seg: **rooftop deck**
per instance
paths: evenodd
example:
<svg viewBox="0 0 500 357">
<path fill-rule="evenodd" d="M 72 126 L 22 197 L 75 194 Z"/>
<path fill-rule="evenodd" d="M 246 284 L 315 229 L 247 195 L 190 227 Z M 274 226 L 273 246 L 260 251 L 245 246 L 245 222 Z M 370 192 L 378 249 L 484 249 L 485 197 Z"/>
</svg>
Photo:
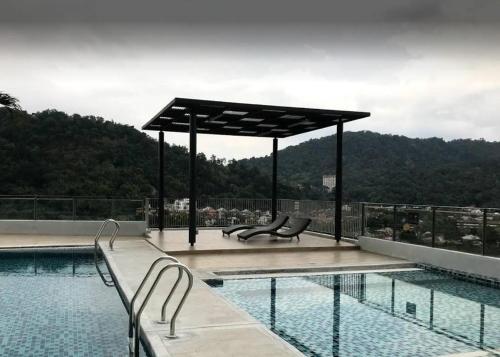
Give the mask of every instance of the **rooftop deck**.
<svg viewBox="0 0 500 357">
<path fill-rule="evenodd" d="M 237 239 L 237 234 L 233 233 L 230 237 L 223 237 L 220 229 L 200 229 L 197 238 L 195 246 L 190 246 L 188 242 L 188 230 L 182 230 L 151 231 L 148 241 L 157 248 L 169 254 L 175 255 L 180 254 L 207 254 L 226 253 L 230 254 L 243 253 L 284 252 L 330 251 L 335 250 L 356 250 L 360 248 L 357 245 L 344 241 L 337 242 L 333 239 L 329 239 L 316 235 L 304 233 L 300 235 L 300 242 L 296 239 L 276 238 L 265 235 L 256 236 L 246 241 Z"/>
</svg>

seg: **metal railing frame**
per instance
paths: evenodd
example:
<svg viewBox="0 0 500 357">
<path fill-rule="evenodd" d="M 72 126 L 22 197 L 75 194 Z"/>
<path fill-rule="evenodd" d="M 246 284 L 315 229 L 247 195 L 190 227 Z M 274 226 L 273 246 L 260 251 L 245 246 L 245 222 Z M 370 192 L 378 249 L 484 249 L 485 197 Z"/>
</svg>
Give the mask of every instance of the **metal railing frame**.
<svg viewBox="0 0 500 357">
<path fill-rule="evenodd" d="M 115 228 L 110 239 L 109 244 L 110 250 L 113 250 L 114 241 L 115 241 L 117 234 L 120 229 L 120 224 L 113 219 L 108 219 L 103 222 L 96 235 L 94 241 L 94 262 L 97 270 L 102 280 L 106 286 L 111 287 L 115 285 L 113 280 L 111 278 L 110 280 L 105 277 L 99 266 L 98 257 L 99 249 L 100 251 L 99 242 L 100 238 L 106 226 L 111 223 L 115 225 Z"/>
<path fill-rule="evenodd" d="M 134 331 L 134 337 L 133 346 L 133 356 L 135 357 L 139 356 L 140 334 L 140 322 L 142 314 L 162 277 L 169 269 L 176 268 L 178 269 L 178 278 L 171 290 L 167 299 L 169 299 L 177 287 L 181 270 L 185 272 L 188 278 L 188 283 L 186 289 L 173 314 L 170 320 L 170 326 L 169 335 L 165 336 L 168 338 L 176 338 L 175 329 L 175 322 L 193 286 L 193 276 L 188 267 L 180 263 L 171 263 L 161 269 L 148 292 L 135 316 L 134 323 L 135 328 Z M 166 305 L 162 305 L 162 318 L 164 318 L 163 312 Z"/>
<path fill-rule="evenodd" d="M 166 256 L 161 257 L 154 261 L 151 265 L 147 272 L 136 291 L 130 303 L 129 308 L 129 344 L 133 346 L 134 328 L 135 302 L 153 271 L 156 266 L 161 262 L 166 260 L 171 262 L 178 263 L 177 259 L 171 256 L 166 255 Z M 175 287 L 171 290 L 175 290 L 176 286 Z M 163 319 L 163 313 L 162 315 L 162 321 Z"/>
<path fill-rule="evenodd" d="M 71 204 L 71 206 L 59 211 L 56 210 L 57 213 L 49 211 L 48 214 L 55 214 L 65 216 L 68 218 L 48 218 L 57 220 L 70 219 L 74 221 L 78 220 L 78 211 L 77 207 L 80 202 L 97 202 L 101 201 L 105 203 L 109 203 L 109 208 L 105 215 L 116 218 L 116 207 L 118 203 L 123 202 L 135 203 L 143 210 L 141 214 L 143 220 L 146 216 L 144 211 L 145 203 L 144 199 L 112 198 L 91 197 L 83 196 L 66 197 L 62 196 L 36 195 L 17 196 L 11 195 L 0 195 L 0 200 L 17 201 L 31 201 L 32 203 L 31 209 L 28 212 L 30 219 L 26 215 L 23 219 L 43 220 L 43 213 L 47 213 L 42 211 L 40 207 L 42 203 L 67 202 Z M 4 217 L 0 217 L 0 219 L 4 219 Z"/>
<path fill-rule="evenodd" d="M 366 236 L 366 228 L 367 226 L 365 209 L 370 208 L 387 210 L 387 214 L 389 214 L 389 210 L 393 210 L 393 221 L 391 225 L 393 231 L 392 240 L 396 240 L 397 235 L 396 231 L 398 226 L 397 221 L 397 213 L 407 209 L 420 210 L 423 212 L 428 212 L 431 216 L 430 228 L 431 238 L 430 247 L 436 248 L 436 234 L 438 223 L 436 218 L 437 214 L 459 215 L 466 215 L 473 219 L 470 225 L 475 225 L 477 229 L 481 231 L 480 236 L 481 247 L 480 252 L 466 251 L 471 254 L 482 255 L 488 255 L 487 249 L 488 239 L 487 235 L 488 221 L 489 214 L 493 212 L 500 212 L 498 208 L 475 207 L 465 206 L 464 207 L 456 206 L 424 205 L 402 204 L 376 203 L 362 202 L 363 212 L 363 218 L 362 235 Z M 402 243 L 415 244 L 410 242 L 404 242 Z M 445 247 L 439 247 L 443 249 L 448 249 Z M 496 226 L 500 226 L 497 222 Z"/>
</svg>

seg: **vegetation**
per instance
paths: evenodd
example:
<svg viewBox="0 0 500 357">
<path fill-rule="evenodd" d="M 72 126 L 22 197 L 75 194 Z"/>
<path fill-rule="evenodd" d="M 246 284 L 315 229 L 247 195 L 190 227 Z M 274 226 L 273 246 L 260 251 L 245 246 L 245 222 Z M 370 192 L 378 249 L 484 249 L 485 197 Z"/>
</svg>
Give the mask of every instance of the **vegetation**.
<svg viewBox="0 0 500 357">
<path fill-rule="evenodd" d="M 500 207 L 500 143 L 466 139 L 447 141 L 438 138 L 416 139 L 393 135 L 385 135 L 366 132 L 345 132 L 344 137 L 344 198 L 349 201 L 362 201 L 400 203 Z M 280 150 L 278 174 L 280 181 L 293 187 L 302 186 L 301 196 L 315 199 L 328 197 L 332 198 L 334 194 L 327 194 L 322 188 L 322 175 L 335 173 L 335 136 L 319 138 Z M 272 164 L 271 157 L 243 159 L 242 163 L 264 170 L 269 170 Z"/>
<path fill-rule="evenodd" d="M 46 195 L 95 196 L 140 198 L 157 194 L 157 141 L 149 136 L 129 126 L 116 123 L 92 116 L 69 115 L 55 110 L 48 110 L 30 115 L 20 110 L 12 111 L 0 107 L 0 195 Z M 200 196 L 262 198 L 270 197 L 271 184 L 270 176 L 244 163 L 235 161 L 226 162 L 215 157 L 207 158 L 203 153 L 197 156 L 198 164 L 198 191 Z M 165 144 L 165 179 L 166 195 L 171 198 L 188 197 L 188 150 L 183 147 Z M 286 197 L 292 197 L 298 193 L 285 187 L 281 191 L 286 193 Z"/>
<path fill-rule="evenodd" d="M 18 99 L 13 97 L 10 95 L 4 92 L 0 92 L 0 105 L 12 110 L 21 110 Z"/>
<path fill-rule="evenodd" d="M 157 194 L 157 140 L 131 127 L 92 116 L 69 115 L 55 110 L 48 110 L 31 115 L 19 109 L 17 102 L 4 95 L 11 109 L 0 108 L 0 195 L 48 195 L 95 196 L 140 198 Z M 450 205 L 468 205 L 500 207 L 500 143 L 481 140 L 456 140 L 447 142 L 439 138 L 418 139 L 367 132 L 346 132 L 344 138 L 344 193 L 346 201 L 358 201 Z M 335 173 L 335 136 L 312 140 L 281 150 L 279 154 L 279 198 L 334 199 L 333 194 L 324 192 L 321 175 Z M 224 197 L 267 198 L 271 197 L 271 156 L 227 162 L 223 159 L 198 154 L 198 191 L 201 197 Z M 165 171 L 166 195 L 171 198 L 188 197 L 188 150 L 183 147 L 165 144 Z"/>
</svg>

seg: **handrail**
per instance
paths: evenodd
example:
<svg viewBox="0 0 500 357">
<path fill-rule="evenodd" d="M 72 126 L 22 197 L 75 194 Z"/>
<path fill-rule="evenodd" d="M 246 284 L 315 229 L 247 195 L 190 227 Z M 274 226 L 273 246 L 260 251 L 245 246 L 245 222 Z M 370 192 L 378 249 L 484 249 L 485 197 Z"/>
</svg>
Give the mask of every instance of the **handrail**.
<svg viewBox="0 0 500 357">
<path fill-rule="evenodd" d="M 170 334 L 166 337 L 171 338 L 175 338 L 175 322 L 177 317 L 180 312 L 189 293 L 192 287 L 193 283 L 193 276 L 190 270 L 184 265 L 180 263 L 171 263 L 162 269 L 158 274 L 153 284 L 145 298 L 136 315 L 135 320 L 134 347 L 134 355 L 135 357 L 139 356 L 140 328 L 140 322 L 141 316 L 153 293 L 162 277 L 167 270 L 171 268 L 176 268 L 180 271 L 181 270 L 185 271 L 188 277 L 188 284 L 186 289 L 170 321 Z"/>
<path fill-rule="evenodd" d="M 120 227 L 119 223 L 112 219 L 106 219 L 102 224 L 95 237 L 94 246 L 94 260 L 96 268 L 101 278 L 105 285 L 110 287 L 114 286 L 114 280 L 107 280 L 100 268 L 98 263 L 98 259 L 99 245 L 98 243 L 104 229 L 109 223 L 115 223 L 115 229 L 110 240 L 109 245 L 111 250 L 113 250 L 113 244 Z"/>
<path fill-rule="evenodd" d="M 176 258 L 166 255 L 168 256 L 163 256 L 154 261 L 147 272 L 136 291 L 130 303 L 129 310 L 129 344 L 133 342 L 134 320 L 134 306 L 140 292 L 141 292 L 153 270 L 161 261 L 168 260 L 175 263 L 178 263 L 178 260 Z M 175 289 L 176 285 L 174 288 Z"/>
<path fill-rule="evenodd" d="M 167 306 L 174 293 L 183 277 L 183 271 L 182 269 L 178 269 L 178 277 L 164 303 L 162 306 L 161 317 L 161 321 L 160 319 L 159 323 L 166 323 L 166 312 Z M 175 318 L 174 320 L 174 331 L 175 329 Z"/>
<path fill-rule="evenodd" d="M 115 229 L 113 233 L 109 242 L 109 246 L 112 251 L 113 247 L 114 241 L 119 230 L 120 230 L 120 226 L 118 222 L 113 219 L 106 219 L 102 224 L 95 237 L 95 245 L 97 246 L 99 240 L 105 227 L 108 225 L 106 224 L 112 223 L 115 225 Z"/>
</svg>

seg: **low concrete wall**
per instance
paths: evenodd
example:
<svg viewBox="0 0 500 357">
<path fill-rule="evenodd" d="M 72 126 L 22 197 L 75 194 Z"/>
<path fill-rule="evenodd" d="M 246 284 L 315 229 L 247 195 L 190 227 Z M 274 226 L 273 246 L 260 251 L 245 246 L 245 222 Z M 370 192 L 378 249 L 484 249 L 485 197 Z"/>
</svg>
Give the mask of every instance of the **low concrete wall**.
<svg viewBox="0 0 500 357">
<path fill-rule="evenodd" d="M 500 259 L 496 258 L 453 251 L 410 244 L 379 239 L 366 237 L 358 237 L 360 246 L 362 250 L 409 260 L 418 263 L 423 263 L 441 267 L 447 269 L 456 270 L 485 277 L 500 279 Z"/>
<path fill-rule="evenodd" d="M 42 220 L 0 220 L 0 234 L 25 234 L 34 235 L 38 234 L 43 235 L 88 235 L 92 236 L 96 234 L 103 221 L 90 221 Z M 146 232 L 146 222 L 142 221 L 119 221 L 120 227 L 119 235 L 124 236 L 143 236 Z M 114 226 L 110 223 L 102 234 L 108 234 L 112 233 Z"/>
</svg>

